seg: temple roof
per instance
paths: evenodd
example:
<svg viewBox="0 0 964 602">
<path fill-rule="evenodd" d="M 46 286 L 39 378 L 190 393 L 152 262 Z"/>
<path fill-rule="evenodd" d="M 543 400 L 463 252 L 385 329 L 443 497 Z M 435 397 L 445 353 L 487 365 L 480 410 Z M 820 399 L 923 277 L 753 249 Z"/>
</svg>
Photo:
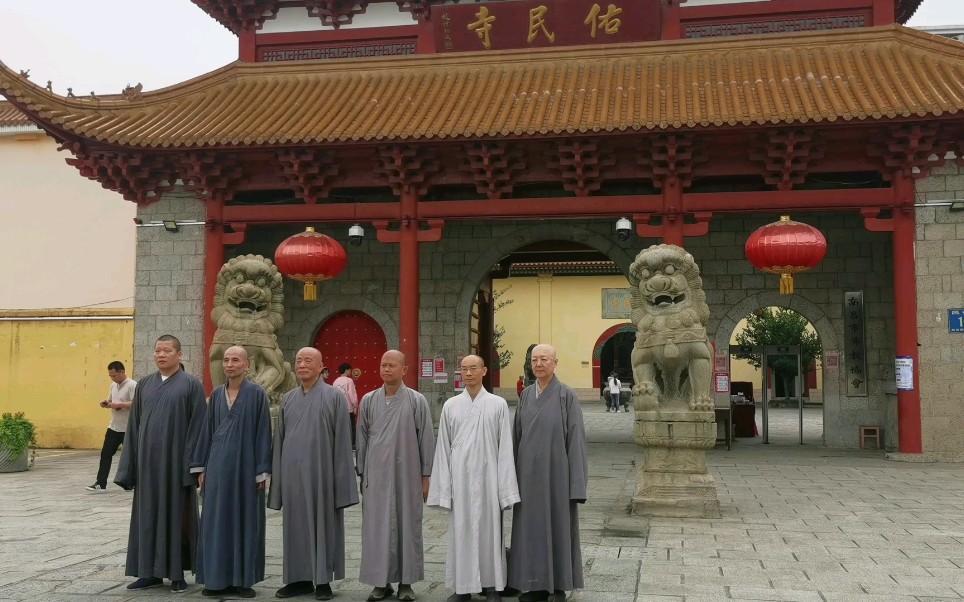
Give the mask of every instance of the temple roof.
<svg viewBox="0 0 964 602">
<path fill-rule="evenodd" d="M 725 126 L 929 118 L 964 111 L 964 44 L 895 25 L 857 30 L 560 49 L 411 56 L 364 60 L 237 63 L 173 87 L 128 98 L 86 99 L 61 97 L 24 79 L 0 62 L 0 92 L 58 138 L 92 140 L 107 146 L 161 148 L 220 147 L 542 136 L 581 133 L 707 128 Z"/>
<path fill-rule="evenodd" d="M 0 101 L 0 128 L 5 128 L 9 127 L 33 125 L 33 121 L 25 114 L 9 102 Z"/>
</svg>

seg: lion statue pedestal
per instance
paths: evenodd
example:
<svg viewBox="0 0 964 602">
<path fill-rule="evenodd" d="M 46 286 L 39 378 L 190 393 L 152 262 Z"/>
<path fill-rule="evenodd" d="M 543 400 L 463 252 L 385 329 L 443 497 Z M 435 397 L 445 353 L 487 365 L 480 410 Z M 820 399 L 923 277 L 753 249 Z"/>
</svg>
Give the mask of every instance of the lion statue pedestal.
<svg viewBox="0 0 964 602">
<path fill-rule="evenodd" d="M 691 255 L 675 245 L 657 245 L 640 252 L 630 269 L 632 320 L 637 328 L 637 337 L 631 357 L 634 376 L 633 399 L 635 411 L 634 438 L 646 451 L 644 465 L 639 469 L 632 507 L 633 514 L 670 517 L 719 517 L 719 503 L 714 480 L 706 468 L 705 451 L 715 445 L 716 429 L 713 399 L 711 394 L 712 354 L 705 327 L 709 314 L 698 269 Z"/>
</svg>

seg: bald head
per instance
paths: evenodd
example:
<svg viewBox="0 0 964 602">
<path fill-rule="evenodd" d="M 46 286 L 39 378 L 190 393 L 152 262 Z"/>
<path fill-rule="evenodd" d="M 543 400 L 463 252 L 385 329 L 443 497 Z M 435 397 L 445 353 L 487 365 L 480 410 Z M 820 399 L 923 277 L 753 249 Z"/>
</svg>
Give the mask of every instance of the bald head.
<svg viewBox="0 0 964 602">
<path fill-rule="evenodd" d="M 545 387 L 553 377 L 556 366 L 558 362 L 555 348 L 547 344 L 539 344 L 534 347 L 531 354 L 531 365 L 533 373 L 539 382 L 540 387 Z"/>
<path fill-rule="evenodd" d="M 382 355 L 380 366 L 380 375 L 387 389 L 392 393 L 401 384 L 404 376 L 407 371 L 407 361 L 405 355 L 397 350 L 389 350 Z"/>
<path fill-rule="evenodd" d="M 460 369 L 463 382 L 466 390 L 474 399 L 482 387 L 482 381 L 487 371 L 484 360 L 479 355 L 468 355 L 462 358 Z"/>
<path fill-rule="evenodd" d="M 222 366 L 224 373 L 229 385 L 232 389 L 240 385 L 240 381 L 244 378 L 245 373 L 249 367 L 248 355 L 244 347 L 240 346 L 232 346 L 225 350 L 222 359 Z"/>
<path fill-rule="evenodd" d="M 311 347 L 306 347 L 299 350 L 296 355 L 295 362 L 295 371 L 298 378 L 305 390 L 309 390 L 317 381 L 320 377 L 324 367 L 322 355 L 318 349 Z"/>
</svg>

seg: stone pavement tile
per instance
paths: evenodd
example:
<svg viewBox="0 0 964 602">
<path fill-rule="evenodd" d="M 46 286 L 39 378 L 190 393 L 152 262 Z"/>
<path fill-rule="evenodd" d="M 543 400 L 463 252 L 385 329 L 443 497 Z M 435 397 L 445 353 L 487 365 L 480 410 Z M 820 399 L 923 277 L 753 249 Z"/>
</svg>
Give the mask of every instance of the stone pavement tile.
<svg viewBox="0 0 964 602">
<path fill-rule="evenodd" d="M 866 593 L 892 596 L 899 595 L 927 596 L 956 598 L 961 596 L 949 586 L 939 584 L 937 580 L 926 580 L 911 584 L 903 584 L 897 583 L 892 580 L 869 580 L 859 582 Z"/>
<path fill-rule="evenodd" d="M 887 595 L 875 594 L 843 593 L 825 592 L 822 594 L 826 602 L 918 602 L 918 597 L 911 595 Z"/>
<path fill-rule="evenodd" d="M 686 602 L 682 596 L 666 595 L 639 594 L 635 598 L 635 602 Z"/>
<path fill-rule="evenodd" d="M 763 588 L 745 587 L 734 586 L 729 588 L 729 593 L 733 598 L 751 600 L 760 600 L 788 602 L 823 602 L 823 598 L 818 592 L 809 591 Z"/>
<path fill-rule="evenodd" d="M 34 599 L 42 594 L 53 591 L 62 582 L 41 580 L 34 578 L 28 578 L 28 579 L 16 582 L 0 587 L 0 598 L 9 598 L 21 600 Z"/>
<path fill-rule="evenodd" d="M 639 572 L 640 568 L 640 560 L 616 559 L 607 559 L 605 560 L 595 559 L 588 574 L 604 577 L 633 574 L 634 578 Z"/>
<path fill-rule="evenodd" d="M 65 583 L 57 587 L 55 592 L 59 594 L 100 594 L 109 592 L 111 590 L 118 589 L 123 590 L 125 594 L 129 594 L 124 587 L 120 586 L 116 581 L 78 580 Z"/>
</svg>

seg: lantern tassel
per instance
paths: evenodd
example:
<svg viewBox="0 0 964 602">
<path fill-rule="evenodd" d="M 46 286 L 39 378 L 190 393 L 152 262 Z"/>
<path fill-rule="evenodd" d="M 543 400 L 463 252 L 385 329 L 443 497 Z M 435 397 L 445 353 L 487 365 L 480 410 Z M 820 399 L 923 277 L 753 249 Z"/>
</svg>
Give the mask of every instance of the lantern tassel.
<svg viewBox="0 0 964 602">
<path fill-rule="evenodd" d="M 317 301 L 317 285 L 313 282 L 309 282 L 304 284 L 304 301 Z"/>
<path fill-rule="evenodd" d="M 780 281 L 780 294 L 794 294 L 794 288 L 793 275 L 790 273 L 782 273 Z"/>
</svg>

